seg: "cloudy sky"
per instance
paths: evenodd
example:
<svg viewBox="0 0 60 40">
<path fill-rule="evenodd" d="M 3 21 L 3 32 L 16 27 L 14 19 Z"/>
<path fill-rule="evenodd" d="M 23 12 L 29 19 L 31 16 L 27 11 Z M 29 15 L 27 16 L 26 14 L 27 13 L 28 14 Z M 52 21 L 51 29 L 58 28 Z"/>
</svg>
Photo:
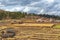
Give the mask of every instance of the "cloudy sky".
<svg viewBox="0 0 60 40">
<path fill-rule="evenodd" d="M 38 14 L 43 13 L 50 14 L 59 15 L 60 13 L 60 0 L 0 0 L 0 9 L 2 9 L 8 11 L 19 11 L 31 13 L 37 13 Z"/>
</svg>

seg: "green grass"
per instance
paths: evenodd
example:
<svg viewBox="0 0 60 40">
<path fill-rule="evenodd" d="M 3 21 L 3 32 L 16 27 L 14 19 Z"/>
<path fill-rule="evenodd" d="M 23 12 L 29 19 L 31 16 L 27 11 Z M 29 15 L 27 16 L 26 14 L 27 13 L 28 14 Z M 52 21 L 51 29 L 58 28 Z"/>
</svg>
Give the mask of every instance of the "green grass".
<svg viewBox="0 0 60 40">
<path fill-rule="evenodd" d="M 53 27 L 55 28 L 60 28 L 60 24 L 58 24 Z"/>
</svg>

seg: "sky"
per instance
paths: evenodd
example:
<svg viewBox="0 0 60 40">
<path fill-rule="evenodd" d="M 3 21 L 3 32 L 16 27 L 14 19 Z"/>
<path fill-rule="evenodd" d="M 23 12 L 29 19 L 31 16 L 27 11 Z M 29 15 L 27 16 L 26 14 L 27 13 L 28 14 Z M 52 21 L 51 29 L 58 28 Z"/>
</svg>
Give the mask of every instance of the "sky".
<svg viewBox="0 0 60 40">
<path fill-rule="evenodd" d="M 8 11 L 19 11 L 23 12 L 32 13 L 42 14 L 46 13 L 44 14 L 56 15 L 60 15 L 60 0 L 0 0 L 0 9 L 2 9 Z"/>
</svg>

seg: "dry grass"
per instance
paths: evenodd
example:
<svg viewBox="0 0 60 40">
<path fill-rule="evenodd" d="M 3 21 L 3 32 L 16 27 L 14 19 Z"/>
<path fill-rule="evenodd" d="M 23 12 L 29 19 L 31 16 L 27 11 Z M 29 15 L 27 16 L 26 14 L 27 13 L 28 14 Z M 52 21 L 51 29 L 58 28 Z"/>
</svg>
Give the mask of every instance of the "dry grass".
<svg viewBox="0 0 60 40">
<path fill-rule="evenodd" d="M 25 27 L 51 27 L 55 24 L 41 24 L 33 23 L 35 24 L 31 23 L 24 23 L 22 24 L 12 24 L 12 26 L 17 26 L 22 27 L 20 26 Z"/>
<path fill-rule="evenodd" d="M 16 36 L 14 38 L 10 38 L 4 39 L 2 40 L 60 40 L 59 37 L 60 39 L 60 29 L 47 28 L 45 28 L 46 27 L 51 27 L 55 24 L 47 23 L 39 23 L 41 24 L 37 23 L 25 23 L 21 24 L 9 24 L 4 26 L 0 26 L 0 30 L 7 28 L 14 28 L 16 31 Z M 45 27 L 44 28 L 40 28 L 40 27 Z M 29 20 L 29 22 L 30 22 L 30 21 Z"/>
</svg>

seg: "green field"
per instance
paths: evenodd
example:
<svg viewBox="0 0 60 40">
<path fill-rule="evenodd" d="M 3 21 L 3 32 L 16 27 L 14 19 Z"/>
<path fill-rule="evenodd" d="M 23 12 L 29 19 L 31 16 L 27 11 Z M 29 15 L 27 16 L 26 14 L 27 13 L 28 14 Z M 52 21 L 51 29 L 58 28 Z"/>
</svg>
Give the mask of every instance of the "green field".
<svg viewBox="0 0 60 40">
<path fill-rule="evenodd" d="M 60 24 L 57 24 L 53 27 L 56 28 L 60 28 Z"/>
</svg>

